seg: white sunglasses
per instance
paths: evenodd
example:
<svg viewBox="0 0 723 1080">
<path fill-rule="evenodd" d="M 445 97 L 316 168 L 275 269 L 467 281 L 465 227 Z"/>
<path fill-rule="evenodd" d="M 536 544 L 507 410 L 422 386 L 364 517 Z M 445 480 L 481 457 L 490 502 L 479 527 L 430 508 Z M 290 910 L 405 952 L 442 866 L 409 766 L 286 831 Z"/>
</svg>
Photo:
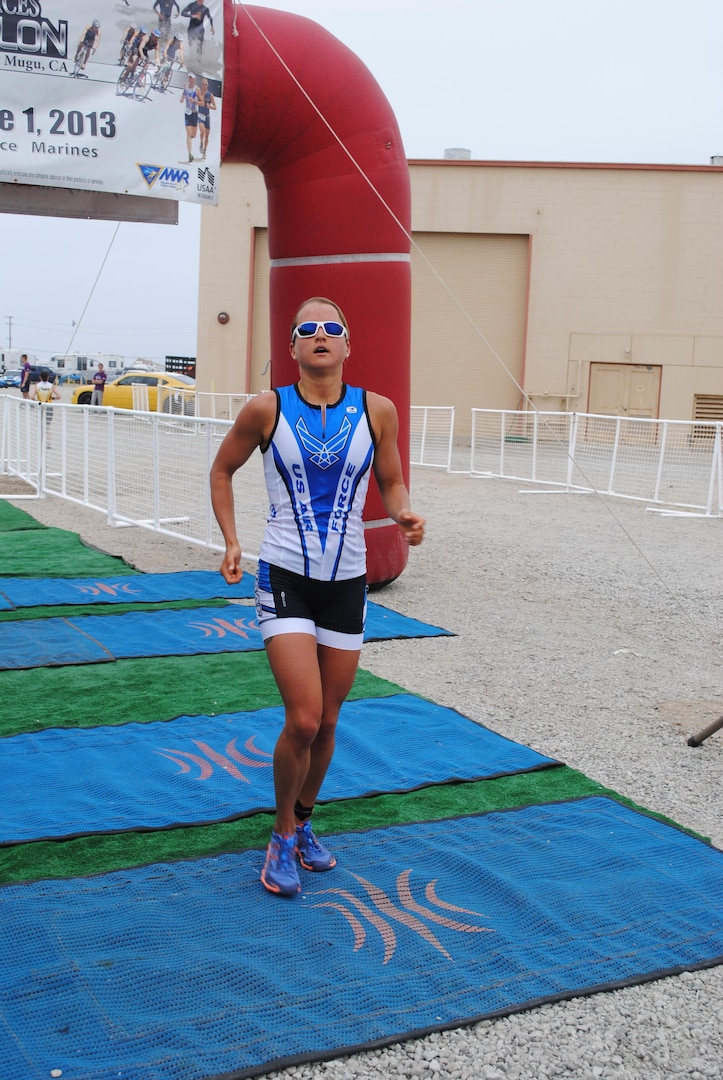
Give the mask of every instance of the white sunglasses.
<svg viewBox="0 0 723 1080">
<path fill-rule="evenodd" d="M 347 335 L 346 327 L 341 323 L 334 321 L 305 321 L 298 324 L 294 329 L 292 333 L 292 342 L 296 337 L 307 338 L 314 337 L 321 327 L 325 335 L 332 337 L 342 337 Z"/>
</svg>

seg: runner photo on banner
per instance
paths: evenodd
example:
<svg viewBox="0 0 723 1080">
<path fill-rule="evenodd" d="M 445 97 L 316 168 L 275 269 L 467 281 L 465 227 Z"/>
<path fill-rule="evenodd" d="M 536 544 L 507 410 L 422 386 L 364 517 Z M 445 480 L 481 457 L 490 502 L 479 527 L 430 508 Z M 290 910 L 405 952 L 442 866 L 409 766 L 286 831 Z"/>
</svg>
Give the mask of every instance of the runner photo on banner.
<svg viewBox="0 0 723 1080">
<path fill-rule="evenodd" d="M 223 54 L 223 0 L 4 0 L 0 0 L 0 182 L 120 193 L 210 204 L 218 202 Z"/>
</svg>

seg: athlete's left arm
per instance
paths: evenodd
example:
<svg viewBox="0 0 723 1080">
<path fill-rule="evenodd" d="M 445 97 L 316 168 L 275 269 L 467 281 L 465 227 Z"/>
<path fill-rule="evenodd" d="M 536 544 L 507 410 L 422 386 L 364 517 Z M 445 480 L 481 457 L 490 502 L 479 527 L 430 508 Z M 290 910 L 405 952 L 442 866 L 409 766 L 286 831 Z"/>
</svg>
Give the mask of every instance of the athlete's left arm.
<svg viewBox="0 0 723 1080">
<path fill-rule="evenodd" d="M 391 518 L 398 524 L 407 543 L 413 546 L 419 545 L 424 537 L 425 519 L 411 510 L 409 493 L 404 480 L 397 441 L 399 428 L 397 410 L 389 398 L 367 391 L 367 405 L 376 443 L 373 468 L 385 509 Z"/>
</svg>

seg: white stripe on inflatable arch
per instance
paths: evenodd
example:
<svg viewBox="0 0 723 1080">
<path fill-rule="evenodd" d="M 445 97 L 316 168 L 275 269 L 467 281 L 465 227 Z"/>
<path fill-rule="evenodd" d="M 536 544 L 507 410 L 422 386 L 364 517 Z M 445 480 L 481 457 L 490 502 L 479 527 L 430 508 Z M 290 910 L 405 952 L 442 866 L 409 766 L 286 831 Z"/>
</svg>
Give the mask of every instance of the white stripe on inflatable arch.
<svg viewBox="0 0 723 1080">
<path fill-rule="evenodd" d="M 346 253 L 337 255 L 324 255 L 305 257 L 291 257 L 271 260 L 269 265 L 273 268 L 321 265 L 355 263 L 372 263 L 411 262 L 411 257 L 409 253 Z"/>
</svg>

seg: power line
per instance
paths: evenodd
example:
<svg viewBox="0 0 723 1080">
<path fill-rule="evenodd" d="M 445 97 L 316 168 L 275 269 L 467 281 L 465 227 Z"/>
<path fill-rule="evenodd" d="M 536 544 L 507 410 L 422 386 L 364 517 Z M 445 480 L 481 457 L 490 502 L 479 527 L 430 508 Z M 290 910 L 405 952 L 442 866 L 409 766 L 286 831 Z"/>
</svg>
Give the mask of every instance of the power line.
<svg viewBox="0 0 723 1080">
<path fill-rule="evenodd" d="M 118 222 L 105 254 L 78 321 L 73 323 L 74 329 L 67 347 L 65 351 L 64 356 L 68 354 L 78 331 L 95 289 L 97 285 L 114 242 L 120 228 L 120 222 Z"/>
</svg>

